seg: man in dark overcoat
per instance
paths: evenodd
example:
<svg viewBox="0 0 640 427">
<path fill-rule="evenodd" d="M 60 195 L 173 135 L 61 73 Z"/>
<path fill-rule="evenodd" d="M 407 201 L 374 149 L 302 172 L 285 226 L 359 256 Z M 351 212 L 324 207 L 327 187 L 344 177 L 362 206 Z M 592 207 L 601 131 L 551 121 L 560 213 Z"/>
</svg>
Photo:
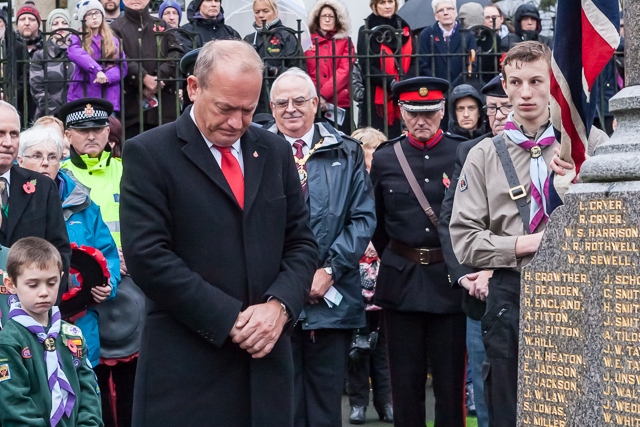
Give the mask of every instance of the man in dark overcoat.
<svg viewBox="0 0 640 427">
<path fill-rule="evenodd" d="M 247 42 L 211 41 L 201 50 L 192 76 L 188 77 L 188 91 L 193 103 L 178 120 L 128 140 L 123 153 L 124 169 L 121 194 L 121 224 L 124 255 L 130 274 L 148 298 L 147 318 L 141 344 L 135 390 L 133 426 L 289 426 L 293 424 L 293 365 L 289 337 L 282 332 L 292 327 L 308 297 L 317 262 L 316 243 L 307 221 L 308 214 L 289 145 L 279 137 L 250 125 L 261 88 L 262 61 Z"/>
<path fill-rule="evenodd" d="M 18 153 L 20 129 L 20 118 L 16 110 L 12 105 L 0 100 L 0 202 L 1 206 L 0 245 L 8 248 L 19 239 L 31 236 L 40 237 L 52 243 L 61 254 L 65 276 L 67 280 L 71 256 L 71 250 L 57 187 L 52 180 L 36 172 L 22 168 L 14 163 Z M 6 288 L 2 287 L 0 291 L 0 310 L 5 321 L 8 319 L 9 308 Z M 60 295 L 67 290 L 66 286 L 61 286 Z"/>
<path fill-rule="evenodd" d="M 408 128 L 407 135 L 381 144 L 373 156 L 371 175 L 374 188 L 378 224 L 372 241 L 381 259 L 374 302 L 383 308 L 386 322 L 394 415 L 394 422 L 402 426 L 425 426 L 425 391 L 428 359 L 432 368 L 434 392 L 436 401 L 435 426 L 464 427 L 464 413 L 465 340 L 466 320 L 461 308 L 461 293 L 451 288 L 438 234 L 438 216 L 446 192 L 454 190 L 449 187 L 454 166 L 456 149 L 463 138 L 442 132 L 440 125 L 444 112 L 444 96 L 449 86 L 446 80 L 429 77 L 415 77 L 392 85 L 393 96 L 399 101 L 402 117 Z M 417 191 L 422 192 L 430 206 L 430 213 L 426 213 L 409 183 L 411 175 L 416 181 Z M 400 152 L 404 156 L 410 176 L 403 172 Z"/>
</svg>

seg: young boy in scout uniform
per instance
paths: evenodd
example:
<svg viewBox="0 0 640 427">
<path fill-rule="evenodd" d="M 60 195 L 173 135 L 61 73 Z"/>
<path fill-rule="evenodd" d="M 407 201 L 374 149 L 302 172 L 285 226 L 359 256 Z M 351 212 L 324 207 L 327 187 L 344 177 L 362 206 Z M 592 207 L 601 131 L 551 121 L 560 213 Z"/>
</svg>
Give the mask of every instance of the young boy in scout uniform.
<svg viewBox="0 0 640 427">
<path fill-rule="evenodd" d="M 512 427 L 516 424 L 520 276 L 521 267 L 529 262 L 537 251 L 547 220 L 549 162 L 557 145 L 550 120 L 549 99 L 551 51 L 546 45 L 532 40 L 515 45 L 507 54 L 503 63 L 503 87 L 513 107 L 505 122 L 502 137 L 487 138 L 471 149 L 465 162 L 457 185 L 449 230 L 454 252 L 460 263 L 478 269 L 494 269 L 486 300 L 487 310 L 481 321 L 486 358 L 483 368 L 485 383 L 485 395 L 489 412 L 489 425 L 493 427 Z"/>
<path fill-rule="evenodd" d="M 57 298 L 62 269 L 61 257 L 53 245 L 38 237 L 27 237 L 18 241 L 13 245 L 7 261 L 7 274 L 3 280 L 10 292 L 18 297 L 11 305 L 9 320 L 0 334 L 0 424 L 4 426 L 103 426 L 98 386 L 93 372 L 88 361 L 85 341 L 79 328 L 61 320 L 58 307 L 54 305 Z"/>
<path fill-rule="evenodd" d="M 436 404 L 436 426 L 464 427 L 465 328 L 466 318 L 461 309 L 461 293 L 450 286 L 437 229 L 440 206 L 449 187 L 454 166 L 456 150 L 463 138 L 445 135 L 440 128 L 445 106 L 444 97 L 449 85 L 443 78 L 415 77 L 392 85 L 393 96 L 399 101 L 402 117 L 408 129 L 408 134 L 381 144 L 373 156 L 371 175 L 374 188 L 378 223 L 372 241 L 381 258 L 375 300 L 376 304 L 383 307 L 388 337 L 388 350 L 395 424 L 403 426 L 424 426 L 426 422 L 425 401 L 425 385 L 427 377 L 427 360 L 431 360 Z M 427 214 L 418 198 L 419 191 L 425 196 L 430 207 Z M 416 193 L 411 187 L 409 178 L 415 179 Z M 403 170 L 403 162 L 408 169 L 409 176 Z"/>
</svg>

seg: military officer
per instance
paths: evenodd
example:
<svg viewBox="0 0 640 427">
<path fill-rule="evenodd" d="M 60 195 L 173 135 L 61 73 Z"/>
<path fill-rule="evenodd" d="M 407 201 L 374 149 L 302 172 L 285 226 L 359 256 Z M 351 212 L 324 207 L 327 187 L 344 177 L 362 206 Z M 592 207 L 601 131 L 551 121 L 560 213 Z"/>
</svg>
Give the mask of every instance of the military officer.
<svg viewBox="0 0 640 427">
<path fill-rule="evenodd" d="M 381 258 L 375 300 L 384 310 L 388 339 L 388 347 L 395 423 L 404 426 L 425 426 L 425 384 L 427 376 L 427 360 L 431 360 L 436 406 L 436 427 L 444 426 L 451 427 L 464 426 L 464 396 L 466 318 L 461 309 L 461 293 L 450 286 L 437 229 L 441 203 L 449 188 L 454 166 L 456 150 L 462 138 L 444 134 L 440 126 L 444 114 L 445 94 L 449 86 L 446 80 L 428 77 L 415 77 L 396 83 L 392 88 L 394 98 L 398 101 L 408 131 L 406 135 L 383 143 L 374 154 L 371 175 L 374 187 L 378 225 L 372 241 Z"/>
</svg>

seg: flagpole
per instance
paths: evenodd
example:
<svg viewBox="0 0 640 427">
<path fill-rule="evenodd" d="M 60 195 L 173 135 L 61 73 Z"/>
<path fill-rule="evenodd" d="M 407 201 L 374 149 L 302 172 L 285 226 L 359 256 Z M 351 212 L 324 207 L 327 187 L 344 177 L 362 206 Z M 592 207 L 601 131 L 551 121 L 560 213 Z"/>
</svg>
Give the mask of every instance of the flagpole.
<svg viewBox="0 0 640 427">
<path fill-rule="evenodd" d="M 609 100 L 610 111 L 614 113 L 617 123 L 617 128 L 609 141 L 598 148 L 595 155 L 585 161 L 580 172 L 580 176 L 583 182 L 607 182 L 640 181 L 640 1 L 634 0 L 625 0 L 623 10 L 623 15 L 625 27 L 624 40 L 625 87 Z"/>
</svg>

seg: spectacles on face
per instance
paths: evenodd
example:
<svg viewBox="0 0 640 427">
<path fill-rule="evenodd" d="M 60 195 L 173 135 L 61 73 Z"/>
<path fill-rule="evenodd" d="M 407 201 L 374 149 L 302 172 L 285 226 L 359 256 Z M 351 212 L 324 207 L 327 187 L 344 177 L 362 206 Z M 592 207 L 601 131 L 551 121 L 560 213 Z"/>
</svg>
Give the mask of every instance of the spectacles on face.
<svg viewBox="0 0 640 427">
<path fill-rule="evenodd" d="M 35 153 L 31 155 L 25 155 L 24 157 L 29 159 L 37 163 L 41 164 L 44 160 L 45 157 L 40 153 Z M 55 154 L 50 154 L 46 156 L 48 163 L 50 163 L 54 164 L 59 162 L 60 160 L 59 156 Z"/>
<path fill-rule="evenodd" d="M 305 104 L 307 102 L 315 98 L 313 96 L 307 99 L 301 97 L 284 100 L 277 100 L 272 102 L 273 106 L 277 109 L 284 109 L 288 107 L 290 102 L 292 103 L 295 108 L 302 108 Z"/>
<path fill-rule="evenodd" d="M 85 18 L 92 18 L 97 17 L 102 14 L 101 13 L 101 12 L 97 10 L 92 11 L 88 12 L 85 14 Z"/>
<path fill-rule="evenodd" d="M 491 106 L 488 105 L 484 107 L 483 108 L 488 116 L 495 116 L 497 113 L 497 111 L 500 111 L 503 115 L 507 116 L 509 113 L 513 111 L 513 105 Z"/>
<path fill-rule="evenodd" d="M 335 17 L 334 15 L 325 14 L 320 16 L 320 18 L 323 20 L 327 20 L 331 21 L 335 19 Z"/>
<path fill-rule="evenodd" d="M 437 14 L 448 13 L 450 14 L 454 12 L 455 10 L 455 8 L 451 7 L 444 7 L 442 8 L 437 10 L 436 12 Z"/>
</svg>

